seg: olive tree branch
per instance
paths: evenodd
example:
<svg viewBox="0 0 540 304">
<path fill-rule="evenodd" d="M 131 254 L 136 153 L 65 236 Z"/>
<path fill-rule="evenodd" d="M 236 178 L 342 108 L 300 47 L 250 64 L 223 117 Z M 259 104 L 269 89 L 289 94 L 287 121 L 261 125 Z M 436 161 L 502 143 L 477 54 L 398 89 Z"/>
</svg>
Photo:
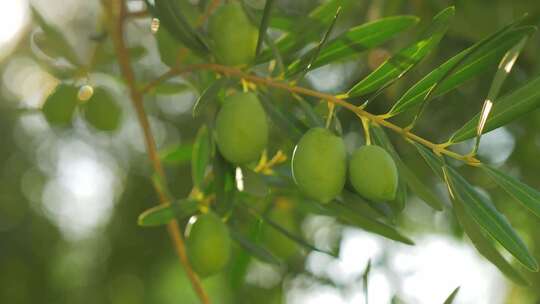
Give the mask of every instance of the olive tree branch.
<svg viewBox="0 0 540 304">
<path fill-rule="evenodd" d="M 153 168 L 163 185 L 166 185 L 166 177 L 160 160 L 158 155 L 154 138 L 151 130 L 149 121 L 146 115 L 143 103 L 143 95 L 136 87 L 135 75 L 130 62 L 129 52 L 124 40 L 124 22 L 128 15 L 125 4 L 123 0 L 115 0 L 113 1 L 102 1 L 106 7 L 110 18 L 111 34 L 121 72 L 127 84 L 132 103 L 137 115 L 138 120 L 143 132 L 147 152 Z M 204 290 L 198 277 L 193 271 L 189 263 L 183 238 L 177 221 L 173 220 L 167 226 L 168 232 L 173 243 L 181 263 L 195 291 L 202 303 L 206 304 L 210 303 L 208 296 Z M 168 204 L 171 200 L 166 191 L 157 185 L 154 185 L 161 204 Z"/>
<path fill-rule="evenodd" d="M 142 88 L 141 93 L 144 94 L 162 82 L 174 76 L 199 70 L 210 70 L 225 76 L 235 77 L 249 81 L 258 84 L 288 91 L 292 93 L 315 97 L 327 101 L 345 108 L 351 111 L 360 117 L 387 128 L 401 135 L 407 140 L 417 142 L 429 148 L 438 155 L 443 154 L 455 159 L 462 161 L 469 165 L 478 166 L 481 162 L 472 155 L 463 155 L 447 149 L 448 145 L 434 143 L 411 132 L 409 129 L 401 127 L 388 121 L 386 116 L 380 115 L 376 115 L 366 111 L 362 108 L 350 103 L 339 97 L 280 81 L 270 78 L 266 78 L 247 73 L 235 68 L 216 64 L 209 63 L 207 64 L 196 64 L 173 68 L 168 71 Z"/>
</svg>

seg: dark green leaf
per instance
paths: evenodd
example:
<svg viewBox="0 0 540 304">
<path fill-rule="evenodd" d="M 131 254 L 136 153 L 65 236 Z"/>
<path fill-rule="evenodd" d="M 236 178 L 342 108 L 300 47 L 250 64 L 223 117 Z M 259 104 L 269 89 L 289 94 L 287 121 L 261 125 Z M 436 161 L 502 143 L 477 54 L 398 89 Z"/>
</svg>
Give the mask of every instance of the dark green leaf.
<svg viewBox="0 0 540 304">
<path fill-rule="evenodd" d="M 234 198 L 235 190 L 234 169 L 231 164 L 224 160 L 220 153 L 215 153 L 212 167 L 214 176 L 214 192 L 216 196 L 216 203 L 215 207 L 217 212 L 222 215 L 224 215 L 231 211 L 234 206 L 235 201 Z"/>
<path fill-rule="evenodd" d="M 531 112 L 537 108 L 540 104 L 540 77 L 538 77 L 529 81 L 525 85 L 514 91 L 498 99 L 494 104 L 490 115 L 487 119 L 483 132 L 483 134 L 499 127 L 507 124 L 521 116 Z M 453 143 L 460 142 L 473 137 L 476 136 L 476 131 L 480 114 L 477 114 L 455 133 L 453 135 L 449 141 Z"/>
<path fill-rule="evenodd" d="M 195 52 L 203 54 L 208 53 L 209 47 L 202 37 L 193 27 L 182 12 L 184 11 L 177 0 L 155 0 L 155 4 L 151 10 L 160 21 L 161 25 L 165 27 L 171 35 L 181 42 L 187 47 L 195 51 Z"/>
<path fill-rule="evenodd" d="M 403 235 L 393 227 L 368 217 L 363 214 L 353 212 L 348 208 L 341 204 L 334 202 L 332 202 L 323 206 L 329 210 L 340 220 L 346 223 L 390 239 L 409 245 L 414 245 L 414 241 Z"/>
<path fill-rule="evenodd" d="M 274 0 L 266 0 L 265 7 L 264 5 L 263 15 L 260 24 L 259 28 L 259 32 L 256 50 L 256 55 L 259 55 L 262 49 L 263 43 L 265 41 L 267 29 L 270 21 L 270 19 L 273 3 L 274 5 Z"/>
<path fill-rule="evenodd" d="M 434 209 L 438 211 L 443 210 L 444 205 L 439 197 L 427 186 L 423 183 L 409 167 L 408 168 L 403 161 L 399 160 L 396 163 L 400 174 L 406 182 L 410 189 L 420 198 L 427 204 Z"/>
<path fill-rule="evenodd" d="M 192 154 L 193 145 L 189 144 L 182 144 L 167 149 L 161 152 L 160 153 L 160 158 L 163 163 L 170 164 L 179 165 L 187 163 L 191 160 Z"/>
<path fill-rule="evenodd" d="M 269 225 L 276 230 L 285 236 L 303 247 L 304 247 L 309 250 L 320 252 L 337 258 L 337 254 L 335 252 L 331 252 L 324 250 L 320 249 L 309 243 L 307 241 L 300 237 L 290 232 L 276 223 L 266 216 L 263 216 L 263 222 Z"/>
<path fill-rule="evenodd" d="M 253 242 L 239 232 L 238 232 L 233 229 L 229 229 L 231 235 L 234 240 L 247 252 L 254 257 L 255 257 L 264 262 L 276 265 L 282 265 L 281 261 L 266 249 Z"/>
<path fill-rule="evenodd" d="M 299 59 L 298 63 L 298 71 L 302 72 L 298 78 L 303 77 L 310 69 L 314 68 L 313 64 L 318 57 L 321 50 L 326 43 L 333 29 L 341 11 L 341 7 L 338 7 L 337 11 L 333 19 L 322 38 L 314 49 L 303 56 Z M 290 77 L 295 74 L 289 71 L 285 77 Z"/>
<path fill-rule="evenodd" d="M 434 17 L 428 33 L 423 39 L 402 50 L 387 60 L 378 68 L 359 82 L 347 93 L 348 97 L 353 97 L 367 94 L 376 91 L 398 79 L 418 63 L 436 47 L 446 32 L 452 19 L 455 11 L 454 7 L 449 7 L 438 14 Z"/>
<path fill-rule="evenodd" d="M 335 61 L 342 60 L 380 45 L 404 30 L 417 23 L 419 18 L 413 16 L 397 16 L 393 17 L 384 18 L 354 27 L 332 40 L 328 42 L 326 47 L 322 48 L 316 59 L 311 66 L 312 69 L 316 68 Z M 315 49 L 308 52 L 301 58 L 289 65 L 287 74 L 292 75 L 297 74 L 304 65 L 314 55 Z"/>
<path fill-rule="evenodd" d="M 192 177 L 194 186 L 201 188 L 205 175 L 208 164 L 209 165 L 212 155 L 213 149 L 212 142 L 209 130 L 206 126 L 202 126 L 199 130 L 193 146 L 192 159 Z"/>
<path fill-rule="evenodd" d="M 138 218 L 138 225 L 143 226 L 157 226 L 164 225 L 168 223 L 175 218 L 183 219 L 192 215 L 198 210 L 198 205 L 197 201 L 189 199 L 185 199 L 176 202 L 172 204 L 163 204 L 149 209 L 140 214 Z"/>
<path fill-rule="evenodd" d="M 201 113 L 213 103 L 217 103 L 218 99 L 218 95 L 222 88 L 227 87 L 233 80 L 223 77 L 212 82 L 203 92 L 199 97 L 193 107 L 192 114 L 195 117 L 199 116 Z"/>
<path fill-rule="evenodd" d="M 313 106 L 301 96 L 295 95 L 295 97 L 299 104 L 301 109 L 302 109 L 306 119 L 306 123 L 309 128 L 319 127 L 323 127 L 324 126 L 324 122 L 321 117 L 315 110 Z"/>
<path fill-rule="evenodd" d="M 365 304 L 368 304 L 369 295 L 368 290 L 369 292 L 368 286 L 370 270 L 371 270 L 371 260 L 370 258 L 362 276 L 363 285 L 364 297 Z"/>
<path fill-rule="evenodd" d="M 281 54 L 291 54 L 305 47 L 307 43 L 315 41 L 320 38 L 320 33 L 326 28 L 333 18 L 336 11 L 342 4 L 343 0 L 330 0 L 317 7 L 309 14 L 308 18 L 301 18 L 299 23 L 294 22 L 290 32 L 285 34 L 276 41 L 276 46 Z M 270 60 L 272 57 L 272 52 L 269 50 L 265 50 L 260 55 L 256 63 L 261 63 Z"/>
<path fill-rule="evenodd" d="M 279 128 L 282 134 L 289 137 L 292 142 L 296 143 L 301 137 L 304 134 L 305 130 L 302 130 L 297 126 L 301 123 L 295 123 L 296 118 L 289 113 L 281 110 L 280 107 L 270 100 L 268 95 L 264 94 L 259 94 L 260 99 L 261 103 L 264 108 L 266 113 L 274 125 Z"/>
<path fill-rule="evenodd" d="M 270 189 L 261 175 L 250 170 L 246 168 L 237 168 L 236 174 L 236 178 L 235 178 L 237 185 L 236 185 L 238 190 L 257 197 L 265 197 L 269 193 Z M 239 170 L 241 173 L 241 179 L 239 174 Z"/>
<path fill-rule="evenodd" d="M 462 202 L 455 197 L 452 199 L 453 209 L 458 220 L 465 233 L 467 234 L 471 241 L 478 251 L 481 254 L 499 269 L 504 274 L 510 279 L 516 283 L 522 285 L 527 285 L 528 283 L 523 277 L 499 252 L 494 245 L 490 237 L 486 236 L 479 225 L 474 221 L 470 215 L 466 212 L 465 207 Z"/>
<path fill-rule="evenodd" d="M 514 256 L 519 261 L 526 267 L 533 271 L 538 271 L 538 265 L 535 259 L 529 252 L 526 246 L 507 220 L 493 205 L 482 196 L 460 175 L 453 168 L 447 167 L 448 179 L 452 187 L 454 196 L 464 203 L 465 211 L 492 237 L 496 240 Z"/>
<path fill-rule="evenodd" d="M 456 55 L 428 74 L 408 90 L 404 94 L 394 105 L 388 114 L 393 116 L 409 109 L 419 104 L 430 94 L 434 97 L 440 96 L 456 88 L 461 84 L 481 74 L 486 71 L 496 63 L 502 55 L 523 38 L 531 34 L 535 29 L 531 27 L 524 27 L 509 31 L 505 28 L 482 40 L 465 50 Z"/>
<path fill-rule="evenodd" d="M 43 35 L 34 37 L 34 41 L 41 51 L 47 55 L 54 58 L 59 57 L 63 57 L 71 63 L 75 65 L 81 65 L 78 57 L 69 43 L 62 33 L 58 29 L 47 23 L 38 10 L 31 6 L 32 15 L 43 31 Z"/>
<path fill-rule="evenodd" d="M 453 291 L 447 298 L 444 302 L 443 304 L 452 304 L 460 289 L 459 285 L 458 287 L 453 290 Z"/>
<path fill-rule="evenodd" d="M 517 200 L 533 213 L 540 218 L 540 192 L 501 171 L 498 170 L 487 165 L 482 165 L 481 168 L 502 188 L 509 194 Z"/>
</svg>

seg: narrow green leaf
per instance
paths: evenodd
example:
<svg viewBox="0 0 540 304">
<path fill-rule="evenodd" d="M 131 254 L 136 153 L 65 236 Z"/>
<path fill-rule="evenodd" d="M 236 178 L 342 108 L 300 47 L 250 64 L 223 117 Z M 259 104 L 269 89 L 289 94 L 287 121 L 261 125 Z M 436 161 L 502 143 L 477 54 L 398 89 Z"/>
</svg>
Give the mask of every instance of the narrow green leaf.
<svg viewBox="0 0 540 304">
<path fill-rule="evenodd" d="M 353 212 L 340 203 L 332 202 L 323 206 L 329 210 L 339 219 L 350 225 L 356 226 L 360 228 L 378 235 L 409 245 L 414 245 L 414 241 L 403 235 L 393 227 L 368 217 L 363 214 Z"/>
<path fill-rule="evenodd" d="M 186 199 L 175 202 L 172 204 L 164 204 L 153 207 L 145 211 L 139 215 L 138 220 L 138 225 L 143 226 L 157 226 L 164 225 L 168 223 L 175 218 L 183 219 L 192 215 L 198 210 L 198 204 L 196 200 Z"/>
<path fill-rule="evenodd" d="M 32 6 L 30 6 L 34 20 L 36 21 L 43 31 L 44 36 L 34 36 L 34 41 L 41 51 L 52 58 L 63 57 L 71 63 L 75 65 L 80 65 L 80 61 L 74 50 L 60 30 L 46 22 L 45 18 L 39 13 L 39 11 Z"/>
<path fill-rule="evenodd" d="M 492 263 L 504 274 L 510 279 L 520 285 L 527 285 L 527 282 L 518 271 L 514 269 L 512 265 L 500 254 L 491 241 L 491 237 L 484 234 L 484 232 L 477 222 L 466 212 L 464 204 L 457 196 L 451 196 L 453 209 L 461 225 L 473 244 L 482 255 Z M 430 151 L 419 144 L 415 144 L 419 152 L 436 174 L 442 179 L 446 181 L 444 178 L 441 170 L 444 165 L 441 159 L 436 156 Z M 456 191 L 454 185 L 449 183 L 450 191 L 454 194 Z"/>
<path fill-rule="evenodd" d="M 368 284 L 369 280 L 369 276 L 371 268 L 371 259 L 369 259 L 366 267 L 362 276 L 363 286 L 364 296 L 364 300 L 365 304 L 368 304 L 369 294 Z"/>
<path fill-rule="evenodd" d="M 161 161 L 166 164 L 181 165 L 190 162 L 192 155 L 193 144 L 181 144 L 176 146 L 171 147 L 159 153 Z"/>
<path fill-rule="evenodd" d="M 285 34 L 276 41 L 276 46 L 281 54 L 292 54 L 306 46 L 306 44 L 315 41 L 320 37 L 319 33 L 325 29 L 331 21 L 338 7 L 342 5 L 343 0 L 330 0 L 318 6 L 311 12 L 307 18 L 300 18 L 300 22 L 295 22 L 291 24 L 291 31 Z M 264 50 L 257 59 L 257 63 L 266 62 L 272 58 L 272 52 L 269 50 Z"/>
<path fill-rule="evenodd" d="M 453 291 L 447 298 L 444 302 L 443 304 L 452 304 L 460 289 L 460 288 L 458 285 Z"/>
<path fill-rule="evenodd" d="M 296 143 L 302 136 L 306 130 L 299 128 L 300 122 L 296 123 L 296 118 L 289 113 L 280 109 L 280 107 L 270 100 L 270 97 L 266 94 L 259 94 L 260 99 L 261 103 L 264 108 L 266 113 L 274 125 L 279 128 L 282 134 L 289 137 L 292 142 Z"/>
<path fill-rule="evenodd" d="M 263 216 L 263 222 L 269 225 L 276 230 L 288 238 L 305 248 L 309 250 L 324 253 L 333 257 L 337 257 L 337 253 L 324 250 L 320 249 L 309 243 L 307 241 L 300 237 L 290 232 L 276 223 L 266 216 Z"/>
<path fill-rule="evenodd" d="M 481 168 L 502 188 L 509 194 L 517 200 L 534 214 L 540 218 L 540 192 L 536 190 L 505 173 L 487 165 L 482 165 Z"/>
<path fill-rule="evenodd" d="M 435 16 L 430 27 L 430 31 L 425 35 L 423 39 L 406 48 L 402 49 L 398 53 L 387 60 L 378 68 L 359 82 L 347 93 L 348 97 L 353 97 L 367 94 L 376 91 L 394 81 L 400 78 L 408 71 L 418 63 L 436 47 L 446 32 L 453 17 L 455 12 L 454 7 L 449 7 Z"/>
<path fill-rule="evenodd" d="M 263 15 L 260 24 L 259 28 L 259 32 L 256 50 L 256 55 L 257 57 L 260 53 L 262 49 L 263 43 L 265 41 L 267 29 L 270 21 L 270 19 L 273 3 L 274 5 L 274 0 L 266 0 L 265 7 L 264 5 Z"/>
<path fill-rule="evenodd" d="M 376 219 L 386 218 L 388 216 L 384 212 L 374 206 L 382 205 L 380 203 L 376 203 L 370 202 L 356 194 L 352 192 L 347 190 L 343 190 L 341 194 L 341 199 L 340 203 L 351 210 L 356 213 L 361 214 L 369 218 Z"/>
<path fill-rule="evenodd" d="M 395 16 L 377 20 L 354 27 L 332 40 L 328 42 L 326 46 L 320 50 L 319 54 L 310 67 L 313 69 L 325 65 L 332 62 L 345 59 L 378 46 L 382 44 L 404 30 L 417 23 L 419 19 L 414 16 Z M 287 75 L 293 75 L 299 72 L 304 65 L 314 55 L 315 49 L 308 52 L 301 58 L 293 62 L 288 68 Z"/>
<path fill-rule="evenodd" d="M 313 68 L 313 64 L 318 57 L 321 50 L 326 43 L 333 29 L 340 14 L 341 10 L 341 5 L 337 10 L 336 14 L 331 22 L 322 38 L 314 49 L 310 52 L 303 56 L 299 60 L 299 71 L 303 72 L 296 78 L 298 79 L 302 78 L 307 72 Z M 285 77 L 290 77 L 294 74 L 287 73 Z"/>
<path fill-rule="evenodd" d="M 478 42 L 472 46 L 459 53 L 428 74 L 404 93 L 404 94 L 393 106 L 388 114 L 393 116 L 412 108 L 421 103 L 430 93 L 432 97 L 438 97 L 456 88 L 463 83 L 485 72 L 496 63 L 499 58 L 520 40 L 529 35 L 536 30 L 532 27 L 525 27 L 512 30 L 504 28 L 490 36 Z"/>
<path fill-rule="evenodd" d="M 254 257 L 264 262 L 271 264 L 278 265 L 282 265 L 282 262 L 270 252 L 264 248 L 253 242 L 239 232 L 233 229 L 229 229 L 232 238 L 247 252 Z"/>
<path fill-rule="evenodd" d="M 526 246 L 507 220 L 502 214 L 498 212 L 494 206 L 483 197 L 460 175 L 453 168 L 447 167 L 448 177 L 453 187 L 454 192 L 453 195 L 458 197 L 464 204 L 466 212 L 492 237 L 496 240 L 514 256 L 519 261 L 526 267 L 532 271 L 538 271 L 538 264 L 534 258 L 529 252 Z"/>
<path fill-rule="evenodd" d="M 160 21 L 160 24 L 166 28 L 170 34 L 187 47 L 199 53 L 204 54 L 209 53 L 209 47 L 200 34 L 196 31 L 183 13 L 183 10 L 178 1 L 172 0 L 155 0 L 155 4 L 151 10 Z"/>
<path fill-rule="evenodd" d="M 223 77 L 218 79 L 214 81 L 204 90 L 195 103 L 193 107 L 192 113 L 193 117 L 197 117 L 214 102 L 215 104 L 218 100 L 218 95 L 222 88 L 227 87 L 232 81 L 231 79 Z"/>
<path fill-rule="evenodd" d="M 498 268 L 503 274 L 514 282 L 520 285 L 528 285 L 528 282 L 523 277 L 499 252 L 494 245 L 490 237 L 485 235 L 481 228 L 466 211 L 465 208 L 464 203 L 454 197 L 452 200 L 453 209 L 460 224 L 464 231 L 480 254 L 483 256 Z"/>
<path fill-rule="evenodd" d="M 498 99 L 494 104 L 490 115 L 487 119 L 483 132 L 486 133 L 499 127 L 507 124 L 521 116 L 531 112 L 537 108 L 540 104 L 540 77 L 537 77 L 529 81 L 525 85 L 506 95 Z M 479 116 L 481 114 L 477 114 L 456 132 L 452 136 L 449 142 L 454 143 L 460 142 L 476 136 L 476 132 Z"/>
<path fill-rule="evenodd" d="M 435 210 L 439 211 L 443 210 L 444 203 L 441 200 L 429 187 L 425 185 L 411 169 L 402 161 L 399 159 L 396 163 L 400 174 L 406 182 L 410 189 L 424 202 Z"/>
<path fill-rule="evenodd" d="M 324 122 L 321 117 L 315 110 L 313 106 L 301 96 L 297 95 L 294 95 L 299 104 L 301 109 L 302 109 L 306 119 L 306 123 L 309 128 L 318 127 L 322 127 L 324 126 Z"/>
<path fill-rule="evenodd" d="M 224 160 L 221 154 L 216 152 L 213 161 L 212 169 L 214 176 L 213 188 L 216 197 L 215 202 L 216 200 L 215 210 L 221 215 L 228 214 L 232 209 L 234 207 L 235 201 L 234 197 L 235 191 L 234 169 L 231 164 Z"/>
<path fill-rule="evenodd" d="M 236 170 L 236 185 L 238 190 L 245 193 L 258 197 L 264 197 L 268 195 L 270 190 L 264 179 L 260 174 L 256 173 L 251 170 L 247 168 L 239 168 L 239 166 Z"/>
<path fill-rule="evenodd" d="M 209 130 L 206 126 L 202 126 L 199 130 L 193 146 L 192 159 L 192 177 L 194 186 L 201 188 L 205 175 L 207 167 L 209 164 L 211 159 L 213 147 L 212 146 L 212 142 Z"/>
</svg>

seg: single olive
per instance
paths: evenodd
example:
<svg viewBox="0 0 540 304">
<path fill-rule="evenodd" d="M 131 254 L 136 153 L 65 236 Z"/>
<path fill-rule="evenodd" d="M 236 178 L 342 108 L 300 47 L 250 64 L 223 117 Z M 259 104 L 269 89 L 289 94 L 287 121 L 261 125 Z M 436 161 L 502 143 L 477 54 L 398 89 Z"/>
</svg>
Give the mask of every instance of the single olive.
<svg viewBox="0 0 540 304">
<path fill-rule="evenodd" d="M 51 125 L 63 127 L 70 125 L 77 105 L 77 99 L 78 89 L 73 86 L 61 84 L 56 87 L 54 92 L 47 98 L 42 108 L 42 111 L 46 119 Z"/>
<path fill-rule="evenodd" d="M 86 121 L 97 130 L 106 131 L 113 131 L 119 126 L 121 119 L 121 109 L 114 99 L 112 95 L 102 88 L 97 88 L 90 99 L 83 105 L 83 114 Z"/>
<path fill-rule="evenodd" d="M 258 36 L 258 29 L 251 24 L 242 7 L 238 1 L 221 6 L 211 17 L 209 21 L 209 33 L 212 40 L 214 53 L 220 63 L 233 66 L 249 64 L 254 59 Z"/>
<path fill-rule="evenodd" d="M 322 128 L 313 128 L 306 133 L 300 140 L 295 148 L 292 159 L 292 171 L 294 180 L 302 192 L 307 196 L 321 202 L 326 203 L 330 201 L 342 191 L 346 177 L 346 152 L 345 145 L 342 139 L 334 135 L 326 129 Z"/>
<path fill-rule="evenodd" d="M 206 277 L 220 272 L 226 265 L 230 259 L 231 251 L 231 240 L 227 227 L 216 214 L 210 212 L 202 215 L 194 216 L 190 219 L 185 232 L 187 254 L 193 270 L 201 276 Z"/>
<path fill-rule="evenodd" d="M 226 160 L 235 164 L 245 164 L 257 160 L 267 144 L 268 138 L 268 124 L 265 112 L 256 95 L 252 93 L 236 93 L 236 94 L 226 97 L 216 119 L 216 140 L 219 150 Z"/>
<path fill-rule="evenodd" d="M 351 183 L 358 193 L 368 199 L 375 201 L 390 201 L 395 199 L 398 182 L 398 175 L 396 166 L 394 160 L 388 152 L 379 146 L 372 145 L 363 146 L 354 151 L 350 161 L 349 174 Z"/>
<path fill-rule="evenodd" d="M 295 242 L 273 227 L 266 223 L 262 228 L 261 233 L 261 237 L 263 244 L 267 247 L 269 251 L 277 257 L 285 260 L 294 256 L 298 251 L 299 247 Z M 292 234 L 297 236 L 299 233 L 299 228 L 292 212 L 290 209 L 278 208 L 274 208 L 267 215 L 269 219 Z"/>
</svg>

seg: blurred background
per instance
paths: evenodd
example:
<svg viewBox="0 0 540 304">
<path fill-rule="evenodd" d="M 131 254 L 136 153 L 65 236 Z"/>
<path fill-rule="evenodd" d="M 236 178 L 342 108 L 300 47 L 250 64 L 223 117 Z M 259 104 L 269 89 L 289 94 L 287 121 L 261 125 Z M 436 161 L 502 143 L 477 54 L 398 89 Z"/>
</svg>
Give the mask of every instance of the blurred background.
<svg viewBox="0 0 540 304">
<path fill-rule="evenodd" d="M 36 45 L 41 29 L 32 14 L 32 6 L 48 24 L 57 28 L 71 45 L 78 60 L 88 62 L 103 30 L 100 1 L 12 0 L 0 3 L 0 303 L 198 303 L 178 262 L 165 230 L 161 228 L 141 228 L 136 224 L 138 214 L 156 203 L 157 199 L 149 179 L 151 172 L 146 156 L 142 136 L 109 46 L 105 49 L 101 64 L 87 76 L 81 76 L 80 83 L 107 87 L 118 102 L 122 113 L 120 126 L 113 132 L 98 132 L 77 115 L 72 127 L 59 129 L 49 125 L 39 110 L 45 99 L 59 83 L 68 62 L 52 58 Z M 362 277 L 369 260 L 371 264 L 368 283 L 368 303 L 441 303 L 455 287 L 462 286 L 455 303 L 540 303 L 540 274 L 529 275 L 533 287 L 516 287 L 478 254 L 463 234 L 450 211 L 434 213 L 411 194 L 398 225 L 415 240 L 417 246 L 405 246 L 335 222 L 332 218 L 320 216 L 299 216 L 296 220 L 303 236 L 321 248 L 339 245 L 339 259 L 315 252 L 307 253 L 287 267 L 275 267 L 252 259 L 245 262 L 234 260 L 226 272 L 203 281 L 214 303 L 337 303 L 366 303 Z M 456 5 L 456 17 L 438 49 L 402 80 L 388 89 L 372 108 L 374 112 L 383 112 L 412 84 L 448 58 L 526 13 L 539 20 L 540 2 L 527 0 L 473 0 L 451 1 L 417 0 L 357 1 L 343 13 L 337 25 L 338 31 L 381 17 L 399 14 L 412 14 L 427 20 L 448 5 Z M 509 125 L 489 133 L 482 140 L 480 156 L 536 188 L 540 188 L 540 111 L 536 111 Z M 496 68 L 432 103 L 417 129 L 420 134 L 435 141 L 442 141 L 480 109 Z M 191 108 L 198 95 L 197 89 L 152 96 L 145 101 L 158 147 L 162 149 L 192 141 L 200 122 L 191 118 Z M 403 35 L 384 49 L 378 49 L 353 60 L 320 68 L 308 74 L 309 85 L 322 91 L 339 91 L 378 65 L 381 56 L 402 46 L 410 37 Z M 539 220 L 519 206 L 506 194 L 492 185 L 487 177 L 468 169 L 467 178 L 484 189 L 499 209 L 503 211 L 540 260 Z M 152 79 L 167 70 L 167 65 L 161 62 L 149 18 L 139 18 L 129 23 L 128 39 L 130 46 L 137 47 L 134 63 L 140 81 Z M 540 35 L 536 34 L 528 43 L 504 88 L 507 92 L 540 73 Z M 401 139 L 396 138 L 395 144 L 412 168 L 446 198 L 445 188 L 435 180 L 429 170 Z M 192 188 L 189 164 L 167 166 L 173 193 L 184 198 Z M 310 0 L 278 0 L 277 9 L 291 17 L 305 15 L 322 1 Z M 245 0 L 256 11 L 263 6 L 265 0 Z M 143 1 L 128 1 L 133 11 L 143 8 Z M 463 153 L 471 149 L 468 142 L 457 148 Z M 354 142 L 356 134 L 345 133 L 346 140 Z M 236 273 L 245 263 L 245 270 L 239 280 Z"/>
</svg>

